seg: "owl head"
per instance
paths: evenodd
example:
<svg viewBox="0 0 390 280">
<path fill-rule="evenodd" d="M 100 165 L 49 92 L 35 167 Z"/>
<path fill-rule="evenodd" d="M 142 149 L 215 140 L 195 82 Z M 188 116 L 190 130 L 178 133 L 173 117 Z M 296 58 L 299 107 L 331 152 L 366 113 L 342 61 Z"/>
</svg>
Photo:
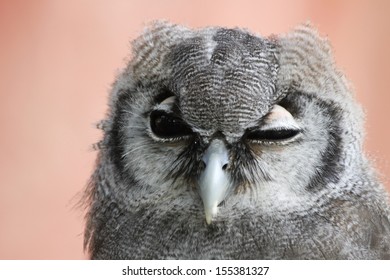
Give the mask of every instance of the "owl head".
<svg viewBox="0 0 390 280">
<path fill-rule="evenodd" d="M 195 30 L 165 22 L 155 22 L 148 27 L 142 35 L 133 42 L 133 53 L 127 67 L 118 77 L 113 87 L 110 99 L 110 110 L 103 124 L 104 135 L 97 168 L 93 178 L 94 184 L 95 207 L 99 207 L 99 201 L 114 201 L 130 212 L 149 207 L 181 215 L 190 208 L 194 216 L 202 220 L 205 226 L 227 219 L 241 218 L 253 209 L 274 215 L 309 209 L 324 192 L 332 192 L 341 181 L 347 181 L 365 166 L 361 151 L 361 130 L 362 114 L 343 75 L 336 69 L 328 43 L 309 25 L 302 25 L 288 34 L 280 36 L 262 37 L 240 29 L 210 28 Z"/>
</svg>

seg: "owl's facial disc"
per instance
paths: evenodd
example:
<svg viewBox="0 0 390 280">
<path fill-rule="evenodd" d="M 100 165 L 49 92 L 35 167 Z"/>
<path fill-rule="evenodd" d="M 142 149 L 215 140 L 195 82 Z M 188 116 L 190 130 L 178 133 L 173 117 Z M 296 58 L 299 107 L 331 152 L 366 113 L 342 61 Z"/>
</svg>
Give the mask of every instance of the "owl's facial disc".
<svg viewBox="0 0 390 280">
<path fill-rule="evenodd" d="M 229 162 L 228 151 L 223 141 L 219 139 L 216 139 L 212 141 L 204 154 L 202 159 L 205 164 L 205 168 L 199 178 L 199 183 L 200 193 L 204 206 L 206 221 L 209 225 L 217 213 L 219 204 L 225 199 L 230 187 L 230 178 L 225 170 Z"/>
</svg>

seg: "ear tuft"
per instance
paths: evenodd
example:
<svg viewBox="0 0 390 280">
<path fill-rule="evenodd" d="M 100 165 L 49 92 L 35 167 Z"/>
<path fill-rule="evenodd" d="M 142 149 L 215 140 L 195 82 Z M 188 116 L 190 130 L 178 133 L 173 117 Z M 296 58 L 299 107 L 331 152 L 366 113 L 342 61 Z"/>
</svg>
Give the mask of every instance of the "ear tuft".
<svg viewBox="0 0 390 280">
<path fill-rule="evenodd" d="M 298 46 L 312 53 L 316 53 L 314 52 L 321 53 L 324 55 L 331 56 L 331 46 L 329 41 L 326 37 L 322 37 L 312 23 L 308 21 L 295 27 L 292 31 L 284 37 L 289 40 Z"/>
<path fill-rule="evenodd" d="M 138 78 L 144 75 L 151 75 L 160 71 L 161 65 L 165 57 L 169 52 L 173 45 L 188 37 L 191 31 L 188 28 L 165 21 L 158 20 L 160 21 L 154 21 L 147 25 L 142 34 L 132 42 L 132 52 L 133 56 L 129 65 L 133 72 L 133 77 Z"/>
<path fill-rule="evenodd" d="M 189 30 L 187 28 L 169 22 L 165 20 L 158 20 L 147 24 L 144 30 L 141 35 L 132 42 L 133 54 L 137 55 L 133 57 L 143 57 L 148 54 L 151 49 L 161 48 L 165 48 L 169 47 L 176 41 L 178 37 L 184 37 Z"/>
</svg>

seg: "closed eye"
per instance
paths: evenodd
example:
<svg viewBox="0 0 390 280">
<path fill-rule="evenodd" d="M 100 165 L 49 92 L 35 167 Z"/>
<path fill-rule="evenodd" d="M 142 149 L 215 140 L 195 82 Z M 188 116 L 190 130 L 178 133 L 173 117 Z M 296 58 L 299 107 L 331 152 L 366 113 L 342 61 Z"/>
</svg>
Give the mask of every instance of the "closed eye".
<svg viewBox="0 0 390 280">
<path fill-rule="evenodd" d="M 274 144 L 283 144 L 295 139 L 302 131 L 301 127 L 290 113 L 283 107 L 279 105 L 274 105 L 270 111 L 262 120 L 259 124 L 259 126 L 253 127 L 248 129 L 245 135 L 245 139 L 255 143 Z"/>
<path fill-rule="evenodd" d="M 246 139 L 251 140 L 255 142 L 279 142 L 286 141 L 292 139 L 296 136 L 301 132 L 299 129 L 287 128 L 277 128 L 273 129 L 268 129 L 264 130 L 258 129 L 249 130 L 246 135 Z"/>
</svg>

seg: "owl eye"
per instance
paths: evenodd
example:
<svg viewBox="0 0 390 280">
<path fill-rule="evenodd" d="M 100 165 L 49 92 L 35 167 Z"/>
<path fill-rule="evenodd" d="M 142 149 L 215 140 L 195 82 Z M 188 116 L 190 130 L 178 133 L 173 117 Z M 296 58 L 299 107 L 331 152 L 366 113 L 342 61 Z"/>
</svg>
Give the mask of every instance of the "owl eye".
<svg viewBox="0 0 390 280">
<path fill-rule="evenodd" d="M 297 129 L 293 129 L 281 128 L 282 129 L 277 129 L 257 130 L 249 131 L 246 136 L 246 138 L 250 140 L 261 141 L 274 142 L 287 140 L 291 139 L 297 135 L 297 134 L 301 131 Z"/>
<path fill-rule="evenodd" d="M 258 127 L 254 127 L 248 130 L 246 134 L 246 139 L 254 142 L 258 142 L 267 144 L 278 143 L 285 143 L 295 138 L 302 130 L 299 125 L 291 114 L 283 107 L 279 105 L 274 105 L 268 114 L 264 118 Z"/>
<path fill-rule="evenodd" d="M 184 121 L 178 117 L 172 114 L 162 111 L 153 111 L 150 116 L 150 125 L 152 131 L 157 137 L 169 140 L 178 140 L 184 137 L 192 134 L 192 131 L 188 125 L 184 123 Z"/>
</svg>

